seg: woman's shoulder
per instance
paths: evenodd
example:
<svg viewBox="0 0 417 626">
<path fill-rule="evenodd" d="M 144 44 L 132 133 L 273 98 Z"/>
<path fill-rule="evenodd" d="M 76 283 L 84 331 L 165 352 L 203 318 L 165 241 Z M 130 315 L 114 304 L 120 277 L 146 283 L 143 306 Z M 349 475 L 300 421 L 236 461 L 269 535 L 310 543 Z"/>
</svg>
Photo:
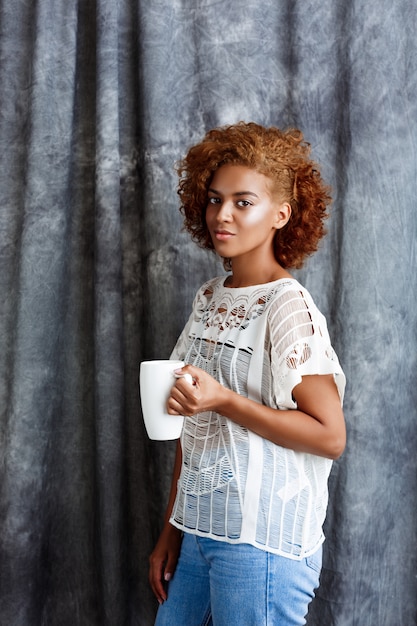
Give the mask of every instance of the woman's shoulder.
<svg viewBox="0 0 417 626">
<path fill-rule="evenodd" d="M 285 278 L 278 281 L 272 285 L 272 290 L 274 294 L 277 298 L 284 294 L 291 294 L 291 297 L 296 298 L 305 299 L 314 304 L 314 300 L 309 290 L 295 278 Z"/>
<path fill-rule="evenodd" d="M 312 321 L 321 322 L 325 322 L 324 317 L 309 290 L 296 279 L 285 279 L 279 283 L 279 285 L 269 293 L 268 304 L 269 317 L 274 317 L 278 314 L 278 318 L 284 318 L 288 320 L 292 317 L 305 313 Z"/>
</svg>

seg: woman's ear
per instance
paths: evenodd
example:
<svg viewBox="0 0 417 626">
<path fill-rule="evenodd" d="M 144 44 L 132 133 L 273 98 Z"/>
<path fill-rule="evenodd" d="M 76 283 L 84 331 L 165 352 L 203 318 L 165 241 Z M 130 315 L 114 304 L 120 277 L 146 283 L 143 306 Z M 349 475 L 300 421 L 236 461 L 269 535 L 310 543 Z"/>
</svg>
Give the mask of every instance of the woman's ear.
<svg viewBox="0 0 417 626">
<path fill-rule="evenodd" d="M 288 222 L 291 216 L 292 209 L 288 202 L 284 202 L 284 203 L 278 206 L 276 212 L 274 226 L 276 229 L 280 229 L 284 227 Z"/>
</svg>

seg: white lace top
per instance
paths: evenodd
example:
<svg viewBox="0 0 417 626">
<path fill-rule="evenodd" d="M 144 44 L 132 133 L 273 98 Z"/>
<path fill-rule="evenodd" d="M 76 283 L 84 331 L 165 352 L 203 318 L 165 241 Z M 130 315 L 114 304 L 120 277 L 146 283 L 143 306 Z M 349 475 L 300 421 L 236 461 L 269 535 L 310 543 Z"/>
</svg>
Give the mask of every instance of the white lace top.
<svg viewBox="0 0 417 626">
<path fill-rule="evenodd" d="M 322 528 L 326 512 L 328 497 L 327 482 L 332 463 L 329 459 L 280 447 L 215 412 L 204 412 L 185 419 L 181 440 L 183 461 L 171 523 L 184 531 L 222 541 L 248 543 L 262 549 L 294 559 L 300 559 L 314 552 L 324 540 Z M 197 293 L 191 315 L 171 356 L 202 368 L 224 385 L 240 394 L 274 408 L 295 409 L 296 404 L 291 392 L 305 374 L 333 374 L 342 402 L 345 384 L 345 378 L 329 339 L 325 318 L 318 310 L 308 292 L 295 280 L 287 279 L 245 288 L 226 288 L 223 276 L 206 282 Z"/>
</svg>

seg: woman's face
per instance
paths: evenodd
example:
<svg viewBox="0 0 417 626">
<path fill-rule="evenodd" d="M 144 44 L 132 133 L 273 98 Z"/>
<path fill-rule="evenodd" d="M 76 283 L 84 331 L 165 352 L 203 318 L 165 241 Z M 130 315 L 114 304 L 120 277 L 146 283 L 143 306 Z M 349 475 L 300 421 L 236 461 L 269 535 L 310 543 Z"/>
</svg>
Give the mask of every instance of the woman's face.
<svg viewBox="0 0 417 626">
<path fill-rule="evenodd" d="M 215 250 L 221 257 L 228 258 L 245 257 L 249 261 L 255 262 L 259 258 L 265 258 L 265 253 L 273 255 L 273 240 L 277 229 L 283 227 L 290 217 L 290 206 L 286 203 L 279 203 L 273 196 L 270 190 L 272 186 L 268 177 L 243 165 L 225 164 L 215 172 L 208 191 L 208 201 L 206 213 L 206 222 Z"/>
</svg>

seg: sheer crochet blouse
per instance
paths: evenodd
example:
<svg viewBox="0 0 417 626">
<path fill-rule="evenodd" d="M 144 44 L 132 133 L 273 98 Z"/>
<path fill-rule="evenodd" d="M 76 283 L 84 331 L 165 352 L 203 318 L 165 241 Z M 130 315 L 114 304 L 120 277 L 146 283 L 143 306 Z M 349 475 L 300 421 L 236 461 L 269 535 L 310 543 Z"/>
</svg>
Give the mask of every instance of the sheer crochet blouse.
<svg viewBox="0 0 417 626">
<path fill-rule="evenodd" d="M 314 553 L 324 540 L 323 527 L 328 499 L 327 483 L 332 463 L 330 459 L 281 447 L 263 438 L 216 412 L 204 412 L 185 419 L 181 439 L 183 461 L 170 522 L 183 531 L 232 543 L 248 543 L 264 550 L 297 560 Z M 331 344 L 325 319 L 315 305 L 309 293 L 295 279 L 282 279 L 270 283 L 242 288 L 226 288 L 223 276 L 207 281 L 196 294 L 191 315 L 170 357 L 201 367 L 223 385 L 242 395 L 276 409 L 296 409 L 296 404 L 291 392 L 304 375 L 333 374 L 342 403 L 346 379 Z"/>
</svg>

